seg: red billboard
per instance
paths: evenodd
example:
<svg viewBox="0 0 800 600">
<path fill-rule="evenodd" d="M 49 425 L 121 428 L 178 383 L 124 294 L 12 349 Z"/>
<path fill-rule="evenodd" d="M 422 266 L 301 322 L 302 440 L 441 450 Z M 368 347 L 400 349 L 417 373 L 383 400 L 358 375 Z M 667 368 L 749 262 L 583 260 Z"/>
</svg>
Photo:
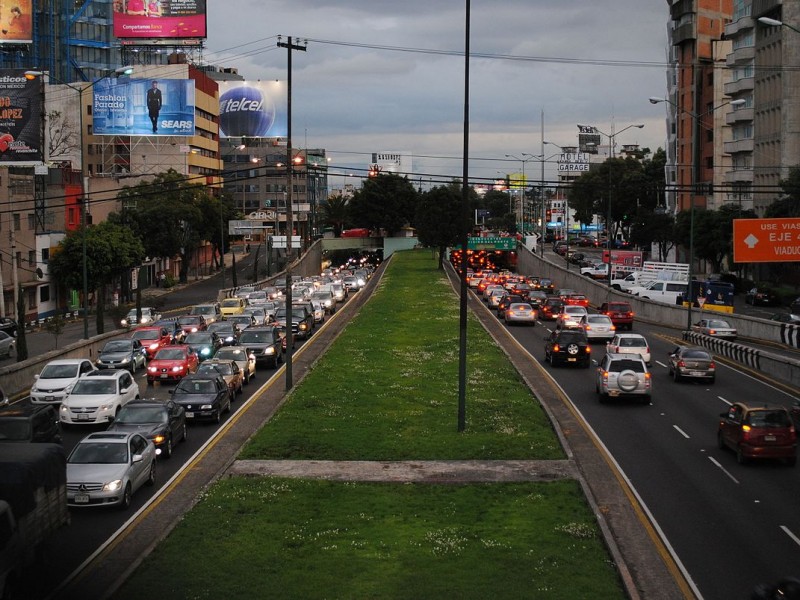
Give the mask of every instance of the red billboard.
<svg viewBox="0 0 800 600">
<path fill-rule="evenodd" d="M 113 0 L 114 9 L 113 30 L 116 37 L 122 39 L 173 39 L 206 38 L 206 0 Z"/>
</svg>

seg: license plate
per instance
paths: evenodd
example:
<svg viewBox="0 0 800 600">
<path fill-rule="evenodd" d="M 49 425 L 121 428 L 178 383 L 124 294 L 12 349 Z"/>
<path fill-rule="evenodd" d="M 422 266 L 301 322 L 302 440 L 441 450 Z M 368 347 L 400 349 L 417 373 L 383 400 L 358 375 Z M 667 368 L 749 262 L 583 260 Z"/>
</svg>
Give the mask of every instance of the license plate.
<svg viewBox="0 0 800 600">
<path fill-rule="evenodd" d="M 194 413 L 192 412 L 185 412 L 185 417 L 188 418 L 194 418 Z"/>
<path fill-rule="evenodd" d="M 52 402 L 55 400 L 54 396 L 45 396 L 45 401 L 48 402 Z"/>
<path fill-rule="evenodd" d="M 89 415 L 87 414 L 78 414 L 77 416 L 77 420 L 80 421 L 88 421 L 89 419 Z"/>
<path fill-rule="evenodd" d="M 765 435 L 763 439 L 767 442 L 772 442 L 776 441 L 776 436 L 774 435 Z"/>
<path fill-rule="evenodd" d="M 577 360 L 577 358 L 568 358 L 567 361 L 570 362 L 576 362 Z"/>
<path fill-rule="evenodd" d="M 74 502 L 77 504 L 88 504 L 90 499 L 90 498 L 88 494 L 76 494 L 74 497 Z"/>
<path fill-rule="evenodd" d="M 165 379 L 169 376 L 167 375 L 169 374 L 163 373 L 160 375 L 160 378 Z"/>
<path fill-rule="evenodd" d="M 691 371 L 690 374 L 692 376 L 704 376 L 705 374 L 704 372 L 696 371 Z"/>
</svg>

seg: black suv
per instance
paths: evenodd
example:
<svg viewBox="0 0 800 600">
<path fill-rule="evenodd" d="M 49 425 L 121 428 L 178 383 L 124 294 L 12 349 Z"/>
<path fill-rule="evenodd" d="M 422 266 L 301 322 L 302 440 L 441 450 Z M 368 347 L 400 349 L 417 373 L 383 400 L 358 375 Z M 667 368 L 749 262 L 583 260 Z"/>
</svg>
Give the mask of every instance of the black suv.
<svg viewBox="0 0 800 600">
<path fill-rule="evenodd" d="M 280 328 L 274 325 L 269 325 L 260 327 L 248 327 L 241 333 L 238 344 L 245 347 L 248 353 L 253 355 L 258 363 L 267 363 L 276 369 L 281 361 L 282 363 L 283 337 Z"/>
<path fill-rule="evenodd" d="M 552 332 L 545 342 L 545 360 L 549 361 L 552 366 L 559 364 L 577 364 L 583 368 L 589 368 L 591 361 L 591 352 L 587 336 L 583 330 L 567 329 L 560 329 Z"/>
<path fill-rule="evenodd" d="M 0 442 L 32 442 L 61 443 L 62 439 L 58 415 L 54 405 L 46 404 L 33 404 L 28 400 L 0 407 Z"/>
</svg>

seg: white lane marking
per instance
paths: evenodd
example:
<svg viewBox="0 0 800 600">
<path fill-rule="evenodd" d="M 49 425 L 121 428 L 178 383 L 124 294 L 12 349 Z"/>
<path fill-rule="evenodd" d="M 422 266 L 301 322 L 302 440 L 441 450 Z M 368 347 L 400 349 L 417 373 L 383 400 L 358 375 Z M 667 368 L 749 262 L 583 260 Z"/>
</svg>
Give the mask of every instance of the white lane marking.
<svg viewBox="0 0 800 600">
<path fill-rule="evenodd" d="M 789 530 L 787 526 L 781 525 L 780 527 L 796 544 L 800 546 L 800 539 Z"/>
<path fill-rule="evenodd" d="M 668 368 L 668 365 L 659 361 L 654 361 L 660 366 L 666 368 Z"/>
<path fill-rule="evenodd" d="M 673 428 L 677 431 L 687 439 L 690 439 L 690 436 L 686 433 L 679 427 L 677 425 L 673 425 Z"/>
<path fill-rule="evenodd" d="M 728 400 L 721 396 L 718 396 L 718 397 L 721 401 L 729 406 L 733 405 L 732 404 L 732 402 L 728 401 Z"/>
<path fill-rule="evenodd" d="M 724 474 L 728 476 L 734 483 L 739 484 L 741 483 L 729 472 L 715 459 L 709 455 L 709 460 L 720 469 L 722 470 Z"/>
</svg>

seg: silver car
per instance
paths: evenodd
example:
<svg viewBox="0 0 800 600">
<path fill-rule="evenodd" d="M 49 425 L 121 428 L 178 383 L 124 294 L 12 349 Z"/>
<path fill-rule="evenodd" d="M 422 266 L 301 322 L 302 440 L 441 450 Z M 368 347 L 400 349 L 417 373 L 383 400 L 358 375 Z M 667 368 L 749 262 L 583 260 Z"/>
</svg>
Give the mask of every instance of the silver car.
<svg viewBox="0 0 800 600">
<path fill-rule="evenodd" d="M 724 339 L 734 341 L 737 336 L 737 329 L 730 325 L 728 321 L 720 319 L 702 319 L 692 326 L 692 331 L 715 338 Z"/>
<path fill-rule="evenodd" d="M 232 360 L 236 362 L 243 374 L 245 384 L 249 383 L 251 378 L 255 376 L 256 372 L 256 359 L 254 355 L 248 352 L 244 346 L 223 346 L 217 350 L 214 356 L 215 359 L 219 359 Z"/>
<path fill-rule="evenodd" d="M 156 450 L 152 441 L 135 432 L 97 432 L 84 437 L 71 451 L 67 460 L 67 503 L 71 506 L 117 506 L 124 510 L 130 507 L 132 495 L 144 484 L 151 486 L 155 485 L 156 477 Z"/>
<path fill-rule="evenodd" d="M 587 314 L 580 320 L 580 325 L 586 333 L 587 337 L 590 342 L 595 341 L 603 341 L 608 342 L 615 336 L 616 328 L 608 315 L 594 314 Z"/>
<path fill-rule="evenodd" d="M 595 390 L 601 403 L 607 402 L 610 397 L 638 397 L 643 403 L 650 404 L 652 389 L 652 377 L 643 359 L 639 355 L 607 353 L 601 361 L 596 372 L 596 383 Z"/>
<path fill-rule="evenodd" d="M 16 339 L 8 334 L 4 332 L 0 331 L 0 356 L 11 357 L 12 352 L 14 352 L 16 345 Z"/>
<path fill-rule="evenodd" d="M 537 316 L 537 311 L 528 303 L 511 303 L 506 309 L 504 313 L 504 321 L 507 325 L 518 323 L 529 324 L 535 327 Z"/>
</svg>

